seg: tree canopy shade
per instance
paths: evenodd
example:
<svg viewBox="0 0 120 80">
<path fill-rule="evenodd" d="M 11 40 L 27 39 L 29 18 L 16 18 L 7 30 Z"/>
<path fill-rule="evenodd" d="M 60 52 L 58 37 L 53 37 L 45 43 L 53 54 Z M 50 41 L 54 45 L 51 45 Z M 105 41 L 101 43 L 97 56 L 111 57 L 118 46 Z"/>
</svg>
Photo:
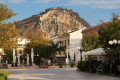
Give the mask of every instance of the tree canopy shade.
<svg viewBox="0 0 120 80">
<path fill-rule="evenodd" d="M 15 26 L 14 23 L 6 23 L 5 21 L 6 19 L 10 19 L 11 17 L 16 15 L 16 13 L 15 13 L 10 9 L 6 6 L 8 5 L 0 4 L 0 48 L 9 49 L 11 49 L 17 46 L 17 39 L 18 31 Z"/>
</svg>

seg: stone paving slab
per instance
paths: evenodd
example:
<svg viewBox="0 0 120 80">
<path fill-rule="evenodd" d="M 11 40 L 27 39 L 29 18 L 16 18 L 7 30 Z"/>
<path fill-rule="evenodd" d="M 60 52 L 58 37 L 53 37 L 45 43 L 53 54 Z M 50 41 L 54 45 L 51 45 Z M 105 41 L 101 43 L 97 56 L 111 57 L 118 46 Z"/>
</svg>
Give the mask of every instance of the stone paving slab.
<svg viewBox="0 0 120 80">
<path fill-rule="evenodd" d="M 50 68 L 46 69 L 7 69 L 12 73 L 10 74 L 12 75 L 8 76 L 8 80 L 120 80 L 120 78 L 108 76 L 96 74 L 94 73 L 89 73 L 76 71 L 76 68 L 60 68 L 52 69 L 54 68 Z"/>
</svg>

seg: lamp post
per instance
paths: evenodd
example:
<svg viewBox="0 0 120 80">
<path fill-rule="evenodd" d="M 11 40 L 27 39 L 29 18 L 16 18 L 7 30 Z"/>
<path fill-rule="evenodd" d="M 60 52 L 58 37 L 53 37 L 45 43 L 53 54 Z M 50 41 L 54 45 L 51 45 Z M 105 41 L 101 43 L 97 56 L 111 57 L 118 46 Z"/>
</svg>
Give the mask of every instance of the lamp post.
<svg viewBox="0 0 120 80">
<path fill-rule="evenodd" d="M 69 59 L 68 56 L 69 58 L 68 50 L 67 48 L 67 54 L 66 63 L 68 67 L 69 63 Z"/>
<path fill-rule="evenodd" d="M 82 51 L 83 51 L 81 47 L 77 47 L 77 48 L 80 53 L 80 57 L 81 65 L 81 70 L 82 68 Z"/>
<path fill-rule="evenodd" d="M 116 52 L 116 55 L 117 57 L 115 57 L 115 73 L 116 73 L 116 75 L 118 75 L 118 63 L 119 63 L 118 61 L 119 61 L 119 55 L 118 55 L 117 44 L 120 44 L 120 40 L 117 41 L 115 38 L 113 41 L 110 40 L 110 41 L 108 42 L 109 43 L 109 45 L 113 46 L 115 52 Z M 117 52 L 116 52 L 117 51 Z"/>
</svg>

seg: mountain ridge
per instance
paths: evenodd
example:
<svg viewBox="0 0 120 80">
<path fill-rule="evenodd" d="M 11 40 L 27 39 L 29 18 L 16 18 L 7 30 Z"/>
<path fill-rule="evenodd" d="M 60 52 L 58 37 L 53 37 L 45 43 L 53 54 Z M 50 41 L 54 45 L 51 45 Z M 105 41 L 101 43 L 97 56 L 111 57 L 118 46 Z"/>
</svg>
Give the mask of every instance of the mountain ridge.
<svg viewBox="0 0 120 80">
<path fill-rule="evenodd" d="M 17 28 L 21 30 L 20 33 L 21 36 L 27 36 L 25 35 L 31 31 L 34 31 L 36 34 L 39 30 L 43 30 L 42 31 L 47 33 L 49 37 L 49 38 L 54 36 L 63 34 L 73 30 L 77 28 L 81 28 L 84 27 L 88 28 L 91 26 L 82 18 L 81 18 L 77 12 L 73 12 L 72 10 L 61 8 L 63 7 L 53 7 L 55 8 L 50 8 L 45 10 L 45 12 L 41 12 L 41 13 L 37 15 L 33 15 L 30 17 L 20 21 L 14 22 Z"/>
</svg>

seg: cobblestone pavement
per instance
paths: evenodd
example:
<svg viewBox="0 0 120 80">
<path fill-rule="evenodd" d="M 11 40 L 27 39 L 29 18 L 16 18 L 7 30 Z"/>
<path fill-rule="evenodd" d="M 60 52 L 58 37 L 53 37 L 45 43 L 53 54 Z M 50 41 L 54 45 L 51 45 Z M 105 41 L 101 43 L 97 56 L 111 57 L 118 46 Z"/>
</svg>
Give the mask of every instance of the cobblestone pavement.
<svg viewBox="0 0 120 80">
<path fill-rule="evenodd" d="M 76 69 L 74 68 L 63 68 L 53 69 L 47 68 L 49 69 L 9 69 L 7 70 L 11 72 L 11 74 L 12 75 L 8 76 L 8 80 L 120 80 L 120 78 L 108 76 L 96 74 L 94 73 L 89 73 L 76 71 Z"/>
</svg>

